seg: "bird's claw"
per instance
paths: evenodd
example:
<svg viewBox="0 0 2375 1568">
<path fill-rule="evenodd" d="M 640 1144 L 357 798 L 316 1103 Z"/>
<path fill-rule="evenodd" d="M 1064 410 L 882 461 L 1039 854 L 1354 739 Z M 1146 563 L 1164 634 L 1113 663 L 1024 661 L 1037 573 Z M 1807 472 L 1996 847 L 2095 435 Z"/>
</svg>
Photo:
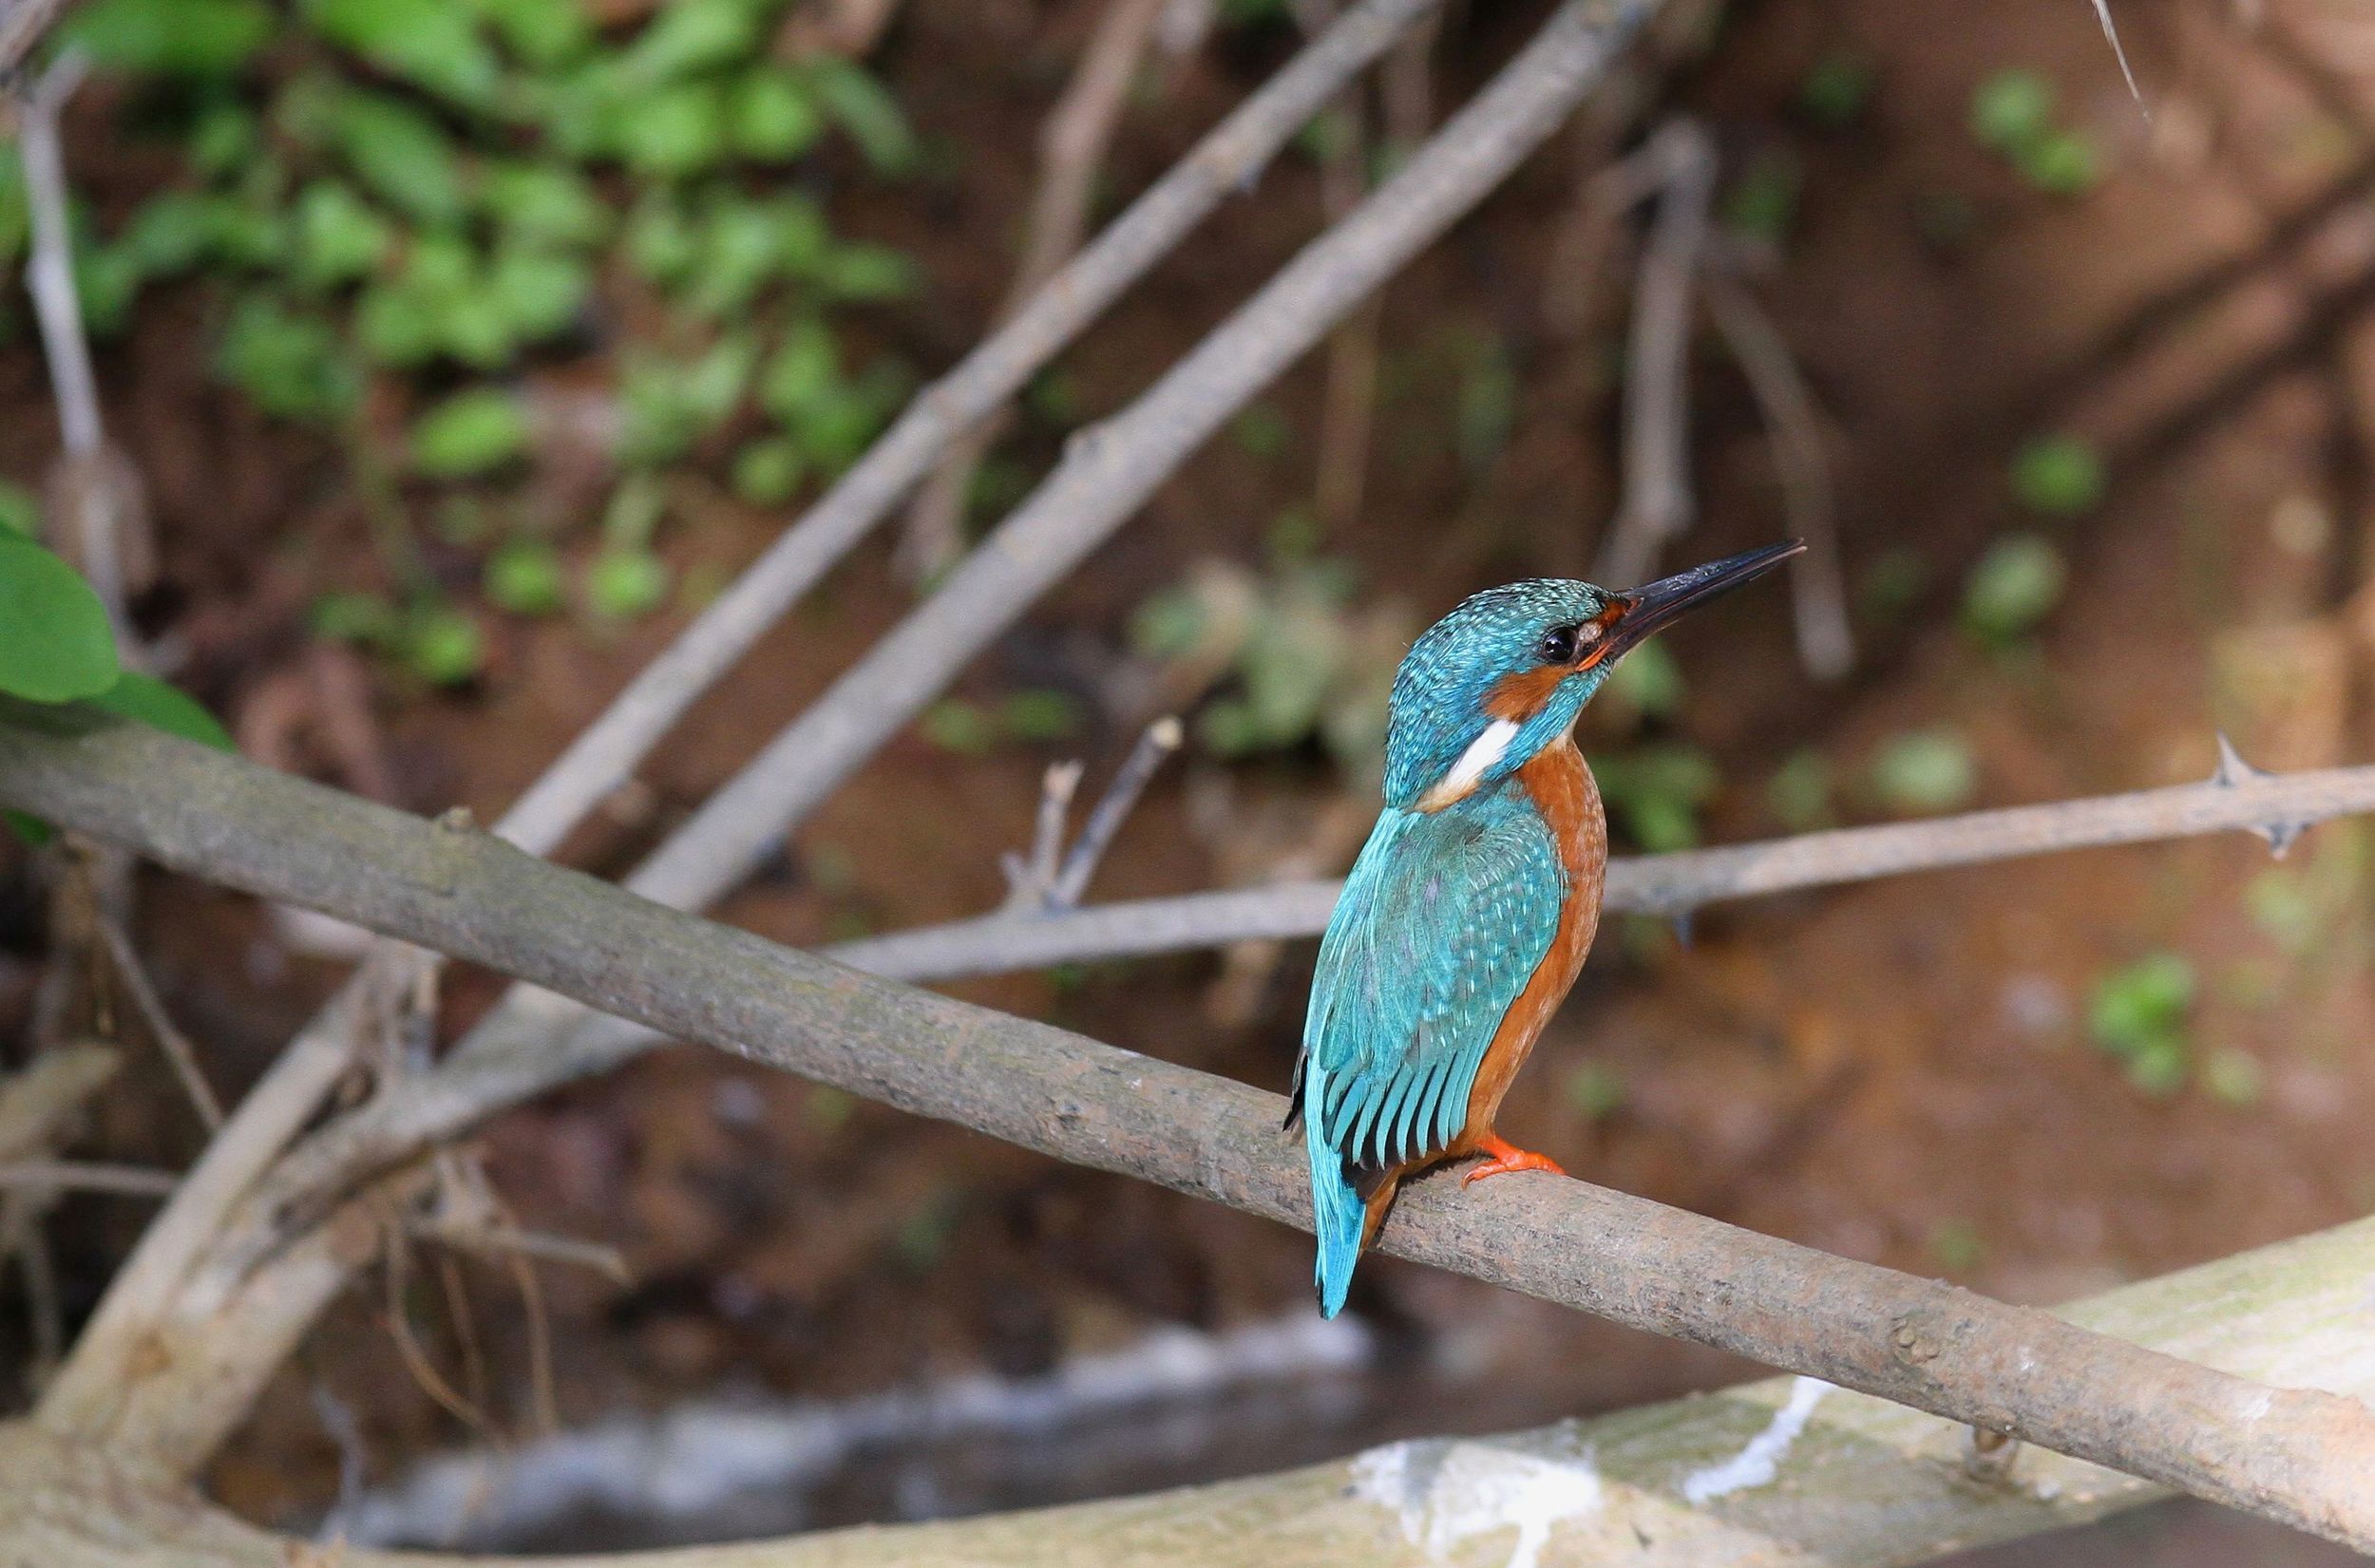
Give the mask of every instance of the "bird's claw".
<svg viewBox="0 0 2375 1568">
<path fill-rule="evenodd" d="M 1497 1138 L 1491 1138 L 1479 1143 L 1478 1149 L 1488 1158 L 1463 1175 L 1463 1185 L 1470 1185 L 1488 1177 L 1521 1171 L 1538 1171 L 1560 1176 L 1567 1174 L 1557 1162 L 1546 1155 L 1519 1149 Z"/>
</svg>

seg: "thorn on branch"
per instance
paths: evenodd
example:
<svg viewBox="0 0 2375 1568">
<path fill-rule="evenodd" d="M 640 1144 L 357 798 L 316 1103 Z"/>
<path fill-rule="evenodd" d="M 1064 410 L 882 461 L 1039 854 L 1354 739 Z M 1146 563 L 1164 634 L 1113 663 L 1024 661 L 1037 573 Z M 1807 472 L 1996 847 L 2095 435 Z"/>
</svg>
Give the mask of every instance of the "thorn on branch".
<svg viewBox="0 0 2375 1568">
<path fill-rule="evenodd" d="M 2279 777 L 2251 764 L 2241 756 L 2227 734 L 2222 730 L 2216 733 L 2218 759 L 2210 782 L 2222 788 L 2234 788 L 2252 782 L 2270 780 Z M 2282 860 L 2310 823 L 2298 820 L 2276 819 L 2261 823 L 2251 824 L 2250 828 L 2269 844 L 2272 858 Z"/>
</svg>

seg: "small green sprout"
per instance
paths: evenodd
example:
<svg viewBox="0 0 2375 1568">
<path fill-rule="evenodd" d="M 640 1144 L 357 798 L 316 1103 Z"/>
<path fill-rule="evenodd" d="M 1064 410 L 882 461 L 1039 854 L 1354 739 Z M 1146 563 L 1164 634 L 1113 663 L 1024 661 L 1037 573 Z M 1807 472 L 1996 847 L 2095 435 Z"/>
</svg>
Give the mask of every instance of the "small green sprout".
<svg viewBox="0 0 2375 1568">
<path fill-rule="evenodd" d="M 2011 473 L 2011 486 L 2017 501 L 2032 511 L 2056 519 L 2086 515 L 2100 506 L 2109 487 L 2103 463 L 2091 445 L 2074 436 L 2050 435 L 2035 438 L 2024 444 L 2016 455 Z"/>
<path fill-rule="evenodd" d="M 1967 743 L 1952 729 L 1935 727 L 1900 734 L 1884 744 L 1871 763 L 1871 784 L 1873 794 L 1890 811 L 1902 816 L 1932 815 L 1964 807 L 1977 795 L 1978 768 Z"/>
<path fill-rule="evenodd" d="M 2008 643 L 2032 632 L 2059 602 L 2067 585 L 2068 572 L 2062 552 L 2049 541 L 2035 534 L 2019 534 L 1995 540 L 1974 567 L 1966 584 L 1963 611 L 1964 625 L 1976 634 L 1997 644 Z"/>
</svg>

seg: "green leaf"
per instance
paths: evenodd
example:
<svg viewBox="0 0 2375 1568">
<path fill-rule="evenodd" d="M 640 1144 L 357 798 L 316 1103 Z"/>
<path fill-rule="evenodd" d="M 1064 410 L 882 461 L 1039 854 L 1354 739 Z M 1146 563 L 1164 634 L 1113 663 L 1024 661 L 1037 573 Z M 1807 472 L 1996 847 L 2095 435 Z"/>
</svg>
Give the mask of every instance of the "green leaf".
<svg viewBox="0 0 2375 1568">
<path fill-rule="evenodd" d="M 459 224 L 466 215 L 466 184 L 459 152 L 431 118 L 390 97 L 362 92 L 341 93 L 331 106 L 327 129 L 337 149 L 368 188 L 403 213 L 422 222 L 440 227 Z"/>
<path fill-rule="evenodd" d="M 761 373 L 758 393 L 760 405 L 770 415 L 788 424 L 803 419 L 830 405 L 841 385 L 837 348 L 831 331 L 821 321 L 810 316 L 793 324 Z"/>
<path fill-rule="evenodd" d="M 759 507 L 780 505 L 795 495 L 805 475 L 806 463 L 798 444 L 787 437 L 772 437 L 754 441 L 742 447 L 735 455 L 732 474 L 732 488 L 745 501 Z"/>
<path fill-rule="evenodd" d="M 394 607 L 378 595 L 361 592 L 334 592 L 322 595 L 312 603 L 307 616 L 312 634 L 324 640 L 368 644 L 383 644 L 396 637 L 401 620 Z"/>
<path fill-rule="evenodd" d="M 11 266 L 28 252 L 30 236 L 30 216 L 24 186 L 22 165 L 11 145 L 5 156 L 0 156 L 0 267 Z"/>
<path fill-rule="evenodd" d="M 92 699 L 93 705 L 115 714 L 224 751 L 237 751 L 233 738 L 218 719 L 195 699 L 176 688 L 139 671 L 123 670 L 112 686 Z"/>
<path fill-rule="evenodd" d="M 549 70 L 581 57 L 595 41 L 595 28 L 587 7 L 580 0 L 476 0 L 477 8 L 505 47 L 522 62 L 540 70 Z"/>
<path fill-rule="evenodd" d="M 662 9 L 627 48 L 620 63 L 627 73 L 640 82 L 658 83 L 749 58 L 760 41 L 758 9 L 743 0 L 675 0 Z"/>
<path fill-rule="evenodd" d="M 2030 633 L 2059 602 L 2067 583 L 2067 567 L 2060 551 L 2049 541 L 2035 534 L 2021 534 L 1996 540 L 1974 567 L 1966 586 L 1963 614 L 1965 625 L 1982 637 L 2005 643 Z"/>
<path fill-rule="evenodd" d="M 537 341 L 559 334 L 577 321 L 593 288 L 593 273 L 589 264 L 576 256 L 509 245 L 498 252 L 486 275 L 486 293 L 506 312 L 509 335 L 522 341 Z"/>
<path fill-rule="evenodd" d="M 674 195 L 661 191 L 649 192 L 631 214 L 623 242 L 629 265 L 642 276 L 663 287 L 674 287 L 690 275 L 703 255 L 702 237 Z"/>
<path fill-rule="evenodd" d="M 1970 132 L 1983 146 L 2008 157 L 2016 157 L 2049 134 L 2056 102 L 2055 86 L 2039 74 L 2024 69 L 2005 69 L 1988 78 L 1975 89 L 1970 111 Z"/>
<path fill-rule="evenodd" d="M 786 260 L 785 231 L 779 204 L 729 199 L 714 206 L 698 230 L 699 257 L 687 282 L 686 304 L 694 312 L 713 319 L 738 312 L 783 269 Z"/>
<path fill-rule="evenodd" d="M 757 161 L 784 161 L 799 157 L 812 146 L 824 129 L 823 118 L 801 77 L 785 67 L 770 65 L 753 67 L 734 80 L 728 89 L 728 114 L 731 139 L 737 153 Z"/>
<path fill-rule="evenodd" d="M 1766 785 L 1766 803 L 1776 820 L 1793 832 L 1806 832 L 1828 824 L 1831 821 L 1832 771 L 1828 761 L 1819 751 L 1808 746 L 1792 754 L 1775 772 Z"/>
<path fill-rule="evenodd" d="M 1687 693 L 1681 668 L 1662 640 L 1652 640 L 1625 654 L 1606 682 L 1606 694 L 1642 714 L 1658 718 L 1679 710 Z"/>
<path fill-rule="evenodd" d="M 467 8 L 446 0 L 304 0 L 306 16 L 320 34 L 394 75 L 466 106 L 484 106 L 492 101 L 502 71 L 493 47 Z"/>
<path fill-rule="evenodd" d="M 672 461 L 697 441 L 720 428 L 732 416 L 749 384 L 756 356 L 755 342 L 745 332 L 725 337 L 691 364 L 631 354 L 624 360 L 620 392 L 625 426 L 621 441 L 622 453 L 630 463 L 648 464 Z"/>
<path fill-rule="evenodd" d="M 377 268 L 394 242 L 394 227 L 342 181 L 326 179 L 313 180 L 298 195 L 294 205 L 294 224 L 296 236 L 295 275 L 306 287 L 319 291 L 332 290 L 365 277 Z"/>
<path fill-rule="evenodd" d="M 119 334 L 128 323 L 131 307 L 139 290 L 141 275 L 137 260 L 127 250 L 115 246 L 77 245 L 73 256 L 75 286 L 86 331 L 94 336 L 109 339 Z"/>
<path fill-rule="evenodd" d="M 432 604 L 416 608 L 404 621 L 398 652 L 406 667 L 417 677 L 434 686 L 458 686 L 475 678 L 484 664 L 484 640 L 475 617 L 450 605 Z"/>
<path fill-rule="evenodd" d="M 237 70 L 276 33 L 276 21 L 272 9 L 258 0 L 96 0 L 69 11 L 58 28 L 61 42 L 81 46 L 97 64 L 124 71 L 187 77 L 221 77 Z"/>
<path fill-rule="evenodd" d="M 837 300 L 858 302 L 893 300 L 909 297 L 919 290 L 920 271 L 906 255 L 886 246 L 867 244 L 837 246 L 826 258 L 819 278 L 828 293 Z"/>
<path fill-rule="evenodd" d="M 39 500 L 31 490 L 10 482 L 0 480 L 0 536 L 11 534 L 22 538 L 32 539 L 38 537 L 41 510 Z"/>
<path fill-rule="evenodd" d="M 1725 194 L 1721 209 L 1724 223 L 1733 233 L 1776 248 L 1786 241 L 1796 217 L 1802 176 L 1796 159 L 1778 151 L 1768 151 L 1756 156 Z"/>
<path fill-rule="evenodd" d="M 332 327 L 318 317 L 294 313 L 267 294 L 254 293 L 242 297 L 232 309 L 218 355 L 218 369 L 268 414 L 294 420 L 329 420 L 349 410 L 359 394 L 359 376 Z"/>
<path fill-rule="evenodd" d="M 511 614 L 525 615 L 546 615 L 560 610 L 563 600 L 563 575 L 559 556 L 550 544 L 542 540 L 523 538 L 507 541 L 486 560 L 482 578 L 482 588 L 489 601 Z"/>
<path fill-rule="evenodd" d="M 96 696 L 113 685 L 119 673 L 118 656 L 107 614 L 94 592 L 65 561 L 26 538 L 0 533 L 0 691 L 37 702 L 60 703 Z"/>
<path fill-rule="evenodd" d="M 261 126 L 254 111 L 235 100 L 218 100 L 206 104 L 196 116 L 183 149 L 192 166 L 205 175 L 225 179 L 250 166 L 263 146 Z"/>
<path fill-rule="evenodd" d="M 984 756 L 995 748 L 998 737 L 996 723 L 978 705 L 960 699 L 943 699 L 925 710 L 919 721 L 924 739 L 936 747 L 962 756 Z"/>
<path fill-rule="evenodd" d="M 560 162 L 507 161 L 491 164 L 484 172 L 479 195 L 482 208 L 491 221 L 514 239 L 539 245 L 563 247 L 592 246 L 602 241 L 611 230 L 612 213 L 590 180 L 576 169 Z"/>
<path fill-rule="evenodd" d="M 143 278 L 166 276 L 188 271 L 212 256 L 224 225 L 224 211 L 232 205 L 228 198 L 210 193 L 170 191 L 160 194 L 139 207 L 115 240 Z"/>
<path fill-rule="evenodd" d="M 2034 188 L 2052 196 L 2072 197 L 2083 195 L 2099 184 L 2102 177 L 2102 159 L 2094 142 L 2080 132 L 2063 131 L 2053 133 L 2023 148 L 2016 159 L 2023 176 Z"/>
<path fill-rule="evenodd" d="M 702 81 L 674 85 L 643 97 L 631 111 L 632 128 L 620 151 L 624 161 L 634 172 L 651 179 L 677 179 L 704 172 L 721 162 L 727 154 L 725 104 L 718 85 Z"/>
<path fill-rule="evenodd" d="M 809 67 L 809 85 L 826 115 L 849 137 L 875 173 L 894 178 L 911 171 L 920 155 L 919 144 L 895 99 L 881 83 L 859 66 L 841 58 L 816 60 Z"/>
<path fill-rule="evenodd" d="M 1798 104 L 1806 116 L 1829 130 L 1846 129 L 1863 116 L 1876 86 L 1877 71 L 1867 58 L 1843 51 L 1834 51 L 1820 58 L 1799 85 Z"/>
<path fill-rule="evenodd" d="M 530 433 L 527 415 L 515 396 L 490 387 L 461 391 L 428 411 L 413 427 L 411 444 L 414 465 L 431 478 L 461 479 L 483 475 L 517 458 L 527 448 Z"/>
<path fill-rule="evenodd" d="M 2016 455 L 2010 481 L 2015 497 L 2029 509 L 2053 517 L 2075 517 L 2094 511 L 2100 503 L 2108 487 L 2102 462 L 2088 444 L 2071 436 L 2048 436 L 2030 440 Z"/>
<path fill-rule="evenodd" d="M 598 615 L 616 620 L 637 618 L 654 611 L 665 602 L 671 580 L 667 565 L 646 549 L 612 549 L 598 557 L 587 572 L 586 589 L 589 605 Z"/>
<path fill-rule="evenodd" d="M 1079 698 L 1061 690 L 1041 689 L 1019 691 L 1008 696 L 999 708 L 999 722 L 1005 732 L 1017 740 L 1045 743 L 1069 739 L 1079 733 L 1086 720 Z"/>
<path fill-rule="evenodd" d="M 13 809 L 0 808 L 0 821 L 28 847 L 37 849 L 46 845 L 55 838 L 55 830 L 39 819 Z"/>
<path fill-rule="evenodd" d="M 1872 791 L 1889 809 L 1902 815 L 1925 815 L 1953 810 L 1967 803 L 1977 791 L 1978 768 L 1966 743 L 1951 730 L 1940 728 L 1903 733 L 1885 744 L 1872 764 Z"/>
</svg>

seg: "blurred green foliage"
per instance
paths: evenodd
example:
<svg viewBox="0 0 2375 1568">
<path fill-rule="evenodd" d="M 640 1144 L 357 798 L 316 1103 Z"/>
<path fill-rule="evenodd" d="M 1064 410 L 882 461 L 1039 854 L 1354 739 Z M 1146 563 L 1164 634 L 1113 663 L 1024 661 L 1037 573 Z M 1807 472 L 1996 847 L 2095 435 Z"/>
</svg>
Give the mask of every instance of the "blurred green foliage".
<svg viewBox="0 0 2375 1568">
<path fill-rule="evenodd" d="M 579 0 L 297 0 L 286 13 L 256 0 L 94 0 L 71 12 L 61 34 L 125 82 L 124 133 L 169 142 L 180 172 L 104 233 L 79 214 L 78 278 L 93 332 L 121 331 L 150 286 L 193 279 L 216 298 L 215 370 L 268 416 L 324 428 L 387 479 L 375 505 L 401 514 L 408 482 L 495 491 L 534 482 L 523 466 L 544 372 L 605 379 L 618 409 L 617 478 L 714 462 L 752 503 L 777 506 L 852 462 L 910 390 L 912 378 L 888 360 L 853 367 L 844 320 L 849 307 L 907 297 L 919 274 L 903 253 L 842 237 L 795 178 L 800 161 L 846 150 L 869 178 L 902 179 L 920 164 L 922 144 L 889 92 L 851 62 L 778 60 L 770 46 L 788 0 L 676 0 L 641 20 L 605 26 Z M 522 546 L 499 526 L 478 528 L 483 592 L 504 612 L 542 615 L 574 602 L 598 616 L 637 616 L 666 603 L 672 584 L 644 527 L 632 541 L 605 533 L 574 599 L 563 591 L 566 538 Z M 441 684 L 466 678 L 484 663 L 479 624 L 386 528 L 379 530 L 389 595 L 365 615 L 352 602 L 316 618 Z M 27 223 L 13 160 L 0 160 L 0 264 L 22 254 Z M 389 430 L 384 411 L 410 409 L 405 428 Z"/>
<path fill-rule="evenodd" d="M 1870 774 L 1871 792 L 1885 808 L 1898 815 L 1914 816 L 1952 811 L 1968 804 L 1977 792 L 1978 767 L 1966 740 L 1950 728 L 1935 727 L 1900 734 L 1884 743 L 1872 759 Z"/>
<path fill-rule="evenodd" d="M 1977 85 L 1971 102 L 1969 123 L 1974 140 L 2004 160 L 2033 187 L 2051 196 L 2077 197 L 2093 189 L 2102 178 L 2101 156 L 2094 142 L 2081 132 L 2060 125 L 2056 117 L 2058 94 L 2052 84 L 2034 71 L 2018 68 L 2000 71 Z"/>
<path fill-rule="evenodd" d="M 2016 499 L 2029 510 L 2053 518 L 2078 517 L 2097 509 L 2109 487 L 2103 463 L 2091 445 L 2074 437 L 2054 434 L 2030 440 L 2016 453 L 2011 473 L 2011 486 Z"/>
<path fill-rule="evenodd" d="M 2176 954 L 2160 951 L 2103 976 L 2098 982 L 2089 1008 L 2089 1030 L 2096 1046 L 2121 1063 L 2132 1085 L 2154 1096 L 2173 1095 L 2184 1086 L 2193 1066 L 2193 1047 L 2189 1025 L 2197 985 L 2192 964 Z"/>
<path fill-rule="evenodd" d="M 2066 587 L 2069 571 L 2061 551 L 2048 540 L 2035 534 L 2017 534 L 1996 539 L 1974 566 L 1966 583 L 1962 618 L 1966 629 L 1991 643 L 2007 644 L 2029 633 L 2058 604 Z"/>
</svg>

